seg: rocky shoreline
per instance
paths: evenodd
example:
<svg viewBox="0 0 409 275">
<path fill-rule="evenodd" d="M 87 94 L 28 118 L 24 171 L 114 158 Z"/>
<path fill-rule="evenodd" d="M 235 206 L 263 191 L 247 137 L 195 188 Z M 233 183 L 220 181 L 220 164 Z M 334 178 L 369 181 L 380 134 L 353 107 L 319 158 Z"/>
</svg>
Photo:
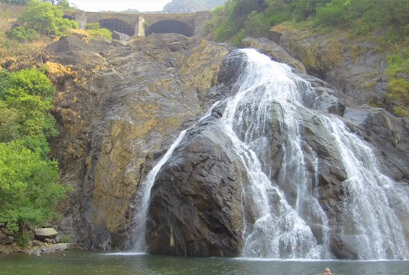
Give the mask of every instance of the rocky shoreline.
<svg viewBox="0 0 409 275">
<path fill-rule="evenodd" d="M 68 250 L 77 250 L 82 248 L 79 245 L 71 243 L 64 243 L 52 244 L 37 242 L 33 242 L 29 247 L 24 249 L 20 247 L 15 243 L 11 245 L 0 245 L 0 255 L 3 254 L 7 255 L 16 253 L 20 253 L 29 255 L 34 256 L 39 256 L 52 254 Z"/>
<path fill-rule="evenodd" d="M 38 256 L 52 254 L 63 251 L 68 250 L 76 250 L 82 248 L 78 244 L 66 242 L 65 236 L 60 236 L 57 231 L 53 228 L 42 228 L 30 229 L 25 233 L 28 239 L 26 242 L 25 247 L 20 247 L 17 242 L 17 233 L 13 232 L 9 230 L 4 225 L 0 227 L 0 254 L 6 254 L 21 253 L 29 255 Z"/>
</svg>

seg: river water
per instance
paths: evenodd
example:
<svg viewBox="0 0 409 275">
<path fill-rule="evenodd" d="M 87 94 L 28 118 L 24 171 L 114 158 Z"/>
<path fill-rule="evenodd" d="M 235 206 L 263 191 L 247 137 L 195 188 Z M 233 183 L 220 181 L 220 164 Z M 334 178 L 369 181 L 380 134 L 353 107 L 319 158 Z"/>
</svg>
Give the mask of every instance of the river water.
<svg viewBox="0 0 409 275">
<path fill-rule="evenodd" d="M 60 275 L 71 274 L 77 275 L 84 274 L 142 274 L 146 275 L 155 274 L 173 274 L 177 275 L 190 274 L 198 275 L 203 274 L 264 274 L 281 274 L 285 275 L 298 274 L 320 274 L 326 267 L 330 267 L 334 274 L 357 274 L 361 275 L 388 274 L 409 274 L 409 261 L 299 261 L 271 260 L 265 259 L 261 260 L 240 258 L 203 258 L 159 256 L 131 253 L 102 253 L 83 251 L 67 251 L 63 253 L 39 257 L 16 254 L 12 255 L 0 255 L 0 274 L 28 274 L 32 275 L 43 274 L 56 274 Z"/>
</svg>

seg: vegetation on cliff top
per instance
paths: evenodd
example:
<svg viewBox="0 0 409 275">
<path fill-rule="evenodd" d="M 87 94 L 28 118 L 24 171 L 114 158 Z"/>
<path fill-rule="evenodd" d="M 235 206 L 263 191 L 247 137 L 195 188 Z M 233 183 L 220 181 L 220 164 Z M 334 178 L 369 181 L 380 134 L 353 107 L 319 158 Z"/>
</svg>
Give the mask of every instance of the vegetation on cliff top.
<svg viewBox="0 0 409 275">
<path fill-rule="evenodd" d="M 38 225 L 48 221 L 56 216 L 55 208 L 60 199 L 64 197 L 69 188 L 59 184 L 58 163 L 54 160 L 50 159 L 48 139 L 57 136 L 58 132 L 55 127 L 55 120 L 51 113 L 54 88 L 44 73 L 33 69 L 26 69 L 10 73 L 4 70 L 0 70 L 0 223 L 5 223 L 10 231 L 18 231 L 18 243 L 24 246 L 26 238 L 25 230 L 28 225 Z"/>
<path fill-rule="evenodd" d="M 28 1 L 19 1 L 18 4 L 25 4 L 25 8 L 22 12 L 17 20 L 10 19 L 7 12 L 0 14 L 0 60 L 12 57 L 20 57 L 26 55 L 34 56 L 39 54 L 55 37 L 69 34 L 76 31 L 78 27 L 77 22 L 64 18 L 64 11 L 68 9 L 73 9 L 66 0 L 56 1 L 49 1 L 32 0 Z M 92 29 L 83 32 L 84 37 L 91 39 L 97 39 L 101 38 L 110 39 L 112 38 L 111 34 L 108 29 L 101 28 L 94 25 Z M 11 3 L 10 1 L 0 0 L 1 2 Z"/>
<path fill-rule="evenodd" d="M 163 10 L 165 12 L 173 13 L 188 12 L 202 11 L 207 10 L 211 10 L 217 7 L 218 6 L 222 5 L 228 0 L 174 0 L 167 4 L 166 4 Z"/>
<path fill-rule="evenodd" d="M 363 36 L 380 29 L 384 30 L 386 35 L 380 41 L 380 50 L 390 49 L 392 54 L 388 59 L 389 68 L 387 69 L 389 98 L 399 105 L 395 110 L 398 115 L 409 116 L 409 61 L 408 57 L 409 25 L 409 1 L 401 0 L 392 1 L 388 0 L 256 0 L 229 0 L 224 7 L 220 7 L 213 11 L 213 18 L 205 25 L 205 32 L 210 37 L 219 42 L 229 41 L 238 45 L 244 37 L 249 36 L 258 37 L 265 36 L 272 26 L 286 22 L 311 26 L 313 31 L 320 33 L 327 33 L 335 28 L 344 30 L 355 37 Z"/>
</svg>

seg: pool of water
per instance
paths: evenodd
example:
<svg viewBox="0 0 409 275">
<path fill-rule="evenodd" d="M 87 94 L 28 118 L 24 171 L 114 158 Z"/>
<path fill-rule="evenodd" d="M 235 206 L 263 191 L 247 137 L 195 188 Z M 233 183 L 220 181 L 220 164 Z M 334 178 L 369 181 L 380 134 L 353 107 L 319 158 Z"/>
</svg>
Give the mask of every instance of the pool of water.
<svg viewBox="0 0 409 275">
<path fill-rule="evenodd" d="M 357 274 L 361 275 L 388 274 L 409 274 L 409 261 L 301 261 L 257 259 L 231 258 L 202 258 L 157 256 L 133 253 L 102 253 L 83 251 L 68 251 L 61 254 L 49 255 L 40 257 L 21 255 L 0 255 L 0 274 L 56 274 L 60 275 L 71 274 L 75 275 L 86 274 L 112 274 L 116 275 L 127 274 L 176 274 L 180 275 L 187 274 L 201 275 L 220 274 L 281 274 L 285 275 L 296 274 L 321 274 L 326 267 L 330 267 L 334 274 L 342 275 Z"/>
</svg>

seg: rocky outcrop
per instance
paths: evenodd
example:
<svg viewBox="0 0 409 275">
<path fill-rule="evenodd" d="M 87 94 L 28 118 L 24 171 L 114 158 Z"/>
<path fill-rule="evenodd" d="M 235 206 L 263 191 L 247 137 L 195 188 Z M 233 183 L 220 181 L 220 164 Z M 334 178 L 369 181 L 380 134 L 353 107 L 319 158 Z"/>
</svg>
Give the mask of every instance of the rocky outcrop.
<svg viewBox="0 0 409 275">
<path fill-rule="evenodd" d="M 246 171 L 239 157 L 235 154 L 231 144 L 224 135 L 215 118 L 211 117 L 196 127 L 185 139 L 158 175 L 152 190 L 147 235 L 150 252 L 157 254 L 199 256 L 235 256 L 240 254 L 242 246 L 242 236 L 244 228 L 242 202 L 241 204 L 242 189 L 248 180 L 246 175 Z"/>
<path fill-rule="evenodd" d="M 81 248 L 76 244 L 66 243 L 50 244 L 33 241 L 28 247 L 24 249 L 20 248 L 17 244 L 8 245 L 6 246 L 0 245 L 0 254 L 7 254 L 5 255 L 16 253 L 23 253 L 28 255 L 39 256 L 53 254 L 67 250 L 76 250 Z"/>
<path fill-rule="evenodd" d="M 247 48 L 254 48 L 262 53 L 271 57 L 275 61 L 287 64 L 293 68 L 303 73 L 307 73 L 303 63 L 293 57 L 289 54 L 284 49 L 274 42 L 268 39 L 263 37 L 264 38 L 246 38 L 242 40 L 241 45 Z"/>
<path fill-rule="evenodd" d="M 52 151 L 60 162 L 62 180 L 65 184 L 72 185 L 75 190 L 68 201 L 60 206 L 64 216 L 58 229 L 63 233 L 70 234 L 70 239 L 96 249 L 125 248 L 131 246 L 128 243 L 134 209 L 133 200 L 140 181 L 184 125 L 205 112 L 208 105 L 212 104 L 211 98 L 206 97 L 208 89 L 217 84 L 217 76 L 222 62 L 228 51 L 228 47 L 197 39 L 189 38 L 179 35 L 152 35 L 147 38 L 136 38 L 129 42 L 115 41 L 111 43 L 93 41 L 87 42 L 75 36 L 64 37 L 54 44 L 48 47 L 50 58 L 49 62 L 57 63 L 70 68 L 71 72 L 54 77 L 50 76 L 58 86 L 54 111 L 57 119 L 61 137 L 53 142 Z"/>
<path fill-rule="evenodd" d="M 307 28 L 303 29 L 295 29 L 288 27 L 278 25 L 273 27 L 271 31 L 276 31 L 282 34 L 279 45 L 285 49 L 289 54 L 303 63 L 308 73 L 318 77 L 334 86 L 345 94 L 352 98 L 357 104 L 367 104 L 382 105 L 386 100 L 388 93 L 386 89 L 387 85 L 387 79 L 385 73 L 387 66 L 387 57 L 389 53 L 388 49 L 382 49 L 377 40 L 382 34 L 374 34 L 372 41 L 362 41 L 352 38 L 346 33 L 339 30 L 323 35 L 315 33 L 313 30 Z"/>
</svg>

